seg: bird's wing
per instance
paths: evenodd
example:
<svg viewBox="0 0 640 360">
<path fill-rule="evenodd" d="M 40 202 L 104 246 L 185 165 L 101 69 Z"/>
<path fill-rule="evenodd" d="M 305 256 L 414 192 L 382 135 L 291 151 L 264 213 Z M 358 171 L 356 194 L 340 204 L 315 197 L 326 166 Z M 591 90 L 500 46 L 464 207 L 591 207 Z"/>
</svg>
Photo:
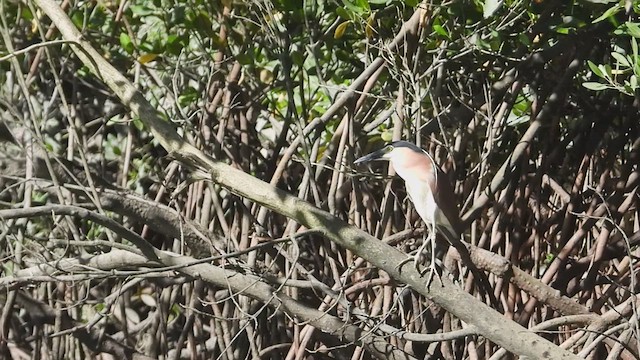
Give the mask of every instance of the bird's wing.
<svg viewBox="0 0 640 360">
<path fill-rule="evenodd" d="M 436 203 L 437 203 L 443 218 L 439 222 L 441 227 L 445 229 L 446 234 L 442 234 L 448 237 L 452 237 L 452 240 L 459 240 L 461 232 L 461 223 L 454 191 L 449 179 L 447 175 L 442 171 L 429 154 L 425 152 L 432 163 L 432 170 L 429 175 L 428 183 L 431 184 L 431 189 Z"/>
</svg>

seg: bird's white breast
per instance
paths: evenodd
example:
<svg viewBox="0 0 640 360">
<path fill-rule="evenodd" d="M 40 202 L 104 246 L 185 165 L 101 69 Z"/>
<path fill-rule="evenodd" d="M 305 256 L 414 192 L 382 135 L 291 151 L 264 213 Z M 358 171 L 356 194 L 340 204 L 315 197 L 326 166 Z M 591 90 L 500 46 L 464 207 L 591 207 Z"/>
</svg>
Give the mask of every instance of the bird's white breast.
<svg viewBox="0 0 640 360">
<path fill-rule="evenodd" d="M 439 222 L 439 215 L 440 211 L 436 205 L 433 194 L 430 187 L 426 182 L 420 181 L 407 181 L 405 180 L 406 190 L 411 199 L 418 214 L 426 222 Z"/>
</svg>

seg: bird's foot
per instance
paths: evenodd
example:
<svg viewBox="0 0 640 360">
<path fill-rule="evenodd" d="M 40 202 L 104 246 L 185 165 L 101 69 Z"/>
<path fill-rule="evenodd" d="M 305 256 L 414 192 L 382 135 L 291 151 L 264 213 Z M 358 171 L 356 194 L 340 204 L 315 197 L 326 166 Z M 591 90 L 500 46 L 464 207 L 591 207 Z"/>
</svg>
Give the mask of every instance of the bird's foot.
<svg viewBox="0 0 640 360">
<path fill-rule="evenodd" d="M 410 256 L 403 260 L 398 264 L 394 267 L 397 269 L 400 269 L 403 265 L 409 262 L 414 258 Z"/>
<path fill-rule="evenodd" d="M 442 280 L 439 267 L 437 265 L 434 258 L 427 268 L 420 269 L 419 266 L 422 262 L 420 253 L 416 253 L 416 255 L 407 257 L 407 258 L 396 265 L 396 269 L 400 268 L 405 264 L 412 261 L 414 262 L 414 266 L 422 278 L 427 272 L 428 274 L 426 286 L 429 287 L 433 280 L 436 276 L 441 286 L 444 286 Z"/>
<path fill-rule="evenodd" d="M 427 287 L 430 287 L 434 277 L 437 277 L 439 281 L 441 286 L 444 286 L 442 280 L 439 270 L 436 263 L 435 254 L 435 237 L 430 236 L 424 239 L 423 243 L 413 257 L 415 269 L 423 276 L 428 272 L 427 283 L 426 282 Z M 418 266 L 422 263 L 422 256 L 424 253 L 427 245 L 431 245 L 431 252 L 430 250 L 431 257 L 429 266 L 421 271 Z"/>
<path fill-rule="evenodd" d="M 442 287 L 444 286 L 440 272 L 435 262 L 433 262 L 429 265 L 428 269 L 425 269 L 422 273 L 421 271 L 421 276 L 425 276 L 423 275 L 428 272 L 427 283 L 426 281 L 427 288 L 430 288 L 430 286 L 435 276 L 438 280 L 440 282 L 440 286 Z"/>
<path fill-rule="evenodd" d="M 413 261 L 415 270 L 419 273 L 421 277 L 428 273 L 426 284 L 429 288 L 435 276 L 443 287 L 444 286 L 440 272 L 440 269 L 437 265 L 435 255 L 435 235 L 432 231 L 429 237 L 425 237 L 422 244 L 413 256 L 410 256 L 406 259 L 400 262 L 396 267 L 398 269 L 408 262 Z M 431 257 L 429 266 L 421 269 L 419 265 L 423 265 L 423 256 L 425 253 L 428 245 L 431 245 L 431 249 L 430 253 Z"/>
<path fill-rule="evenodd" d="M 419 266 L 421 264 L 422 260 L 421 256 L 425 249 L 427 241 L 426 242 L 426 239 L 413 256 L 409 255 L 406 259 L 401 261 L 401 262 L 394 267 L 399 270 L 402 266 L 411 261 L 413 261 L 415 269 L 422 275 L 420 276 L 424 275 L 424 270 L 420 271 Z"/>
</svg>

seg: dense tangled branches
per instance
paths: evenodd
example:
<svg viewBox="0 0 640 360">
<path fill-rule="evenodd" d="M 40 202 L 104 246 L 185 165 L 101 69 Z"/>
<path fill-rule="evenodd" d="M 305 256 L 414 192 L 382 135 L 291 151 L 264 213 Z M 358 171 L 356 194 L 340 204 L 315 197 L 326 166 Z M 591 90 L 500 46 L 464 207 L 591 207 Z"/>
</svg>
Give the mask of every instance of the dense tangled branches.
<svg viewBox="0 0 640 360">
<path fill-rule="evenodd" d="M 581 357 L 638 358 L 636 254 L 640 240 L 637 190 L 640 177 L 640 131 L 638 92 L 637 6 L 544 2 L 425 3 L 345 0 L 341 3 L 278 1 L 222 2 L 62 3 L 63 9 L 83 35 L 74 39 L 48 0 L 34 2 L 3 4 L 0 147 L 0 242 L 3 258 L 0 352 L 18 358 L 83 358 L 106 352 L 122 358 L 315 358 L 323 355 L 339 358 L 498 358 L 504 350 L 525 356 L 538 350 L 511 343 L 498 329 L 520 324 Z M 378 166 L 373 173 L 352 167 L 353 159 L 391 139 L 413 140 L 435 156 L 455 185 L 473 262 L 488 274 L 502 317 L 471 298 L 443 299 L 461 289 L 477 296 L 477 284 L 453 251 L 442 254 L 444 287 L 428 290 L 400 265 L 390 247 L 358 247 L 369 240 L 339 218 L 405 253 L 415 251 L 423 237 L 422 225 L 399 183 Z M 145 99 L 137 97 L 87 50 L 91 46 L 136 84 Z M 200 155 L 208 156 L 272 185 L 256 182 Z M 289 193 L 334 216 L 315 210 Z"/>
</svg>

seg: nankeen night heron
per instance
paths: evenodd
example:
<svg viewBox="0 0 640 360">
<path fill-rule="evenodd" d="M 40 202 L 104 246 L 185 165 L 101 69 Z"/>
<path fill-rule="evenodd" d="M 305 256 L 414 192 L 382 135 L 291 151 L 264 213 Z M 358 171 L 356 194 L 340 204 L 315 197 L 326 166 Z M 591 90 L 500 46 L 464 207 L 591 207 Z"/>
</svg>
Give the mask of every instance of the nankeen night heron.
<svg viewBox="0 0 640 360">
<path fill-rule="evenodd" d="M 430 154 L 414 144 L 406 141 L 395 141 L 381 149 L 357 159 L 354 164 L 359 164 L 376 160 L 385 160 L 390 162 L 396 172 L 405 182 L 406 191 L 414 205 L 415 209 L 428 228 L 429 236 L 420 248 L 414 258 L 416 270 L 419 264 L 421 256 L 425 249 L 427 244 L 431 244 L 431 271 L 428 281 L 428 285 L 437 272 L 435 266 L 435 242 L 436 234 L 442 235 L 460 254 L 462 261 L 471 269 L 478 280 L 489 286 L 486 277 L 475 266 L 471 261 L 468 248 L 461 240 L 461 234 L 459 213 L 453 189 L 446 175 L 439 167 Z"/>
</svg>

